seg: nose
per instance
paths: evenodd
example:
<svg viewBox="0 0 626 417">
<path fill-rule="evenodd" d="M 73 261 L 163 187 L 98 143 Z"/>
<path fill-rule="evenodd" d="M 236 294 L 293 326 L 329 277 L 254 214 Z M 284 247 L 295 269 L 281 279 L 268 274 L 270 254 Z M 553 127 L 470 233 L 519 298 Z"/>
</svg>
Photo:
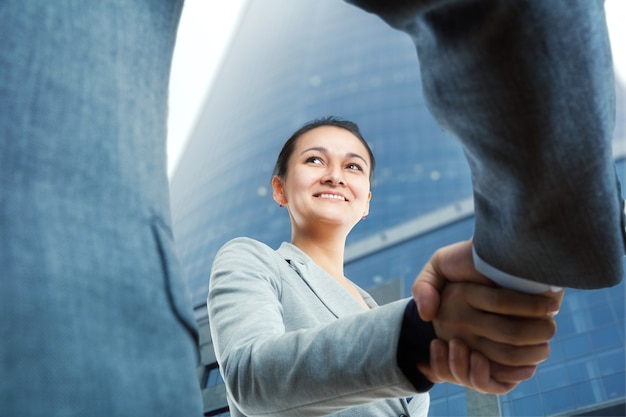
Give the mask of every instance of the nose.
<svg viewBox="0 0 626 417">
<path fill-rule="evenodd" d="M 343 175 L 343 171 L 341 167 L 335 166 L 329 166 L 325 173 L 325 174 L 322 180 L 325 184 L 338 185 L 345 185 L 345 179 Z"/>
</svg>

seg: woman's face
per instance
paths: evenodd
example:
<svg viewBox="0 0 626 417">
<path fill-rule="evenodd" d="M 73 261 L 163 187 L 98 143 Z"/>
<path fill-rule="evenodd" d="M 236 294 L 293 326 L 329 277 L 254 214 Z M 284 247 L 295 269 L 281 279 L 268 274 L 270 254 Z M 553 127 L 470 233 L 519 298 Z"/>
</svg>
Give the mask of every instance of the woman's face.
<svg viewBox="0 0 626 417">
<path fill-rule="evenodd" d="M 325 224 L 345 225 L 349 230 L 369 211 L 370 189 L 370 163 L 367 149 L 361 141 L 347 130 L 333 126 L 321 126 L 305 133 L 298 140 L 289 161 L 285 178 L 274 177 L 272 181 L 275 201 L 288 205 L 293 227 L 304 227 Z"/>
</svg>

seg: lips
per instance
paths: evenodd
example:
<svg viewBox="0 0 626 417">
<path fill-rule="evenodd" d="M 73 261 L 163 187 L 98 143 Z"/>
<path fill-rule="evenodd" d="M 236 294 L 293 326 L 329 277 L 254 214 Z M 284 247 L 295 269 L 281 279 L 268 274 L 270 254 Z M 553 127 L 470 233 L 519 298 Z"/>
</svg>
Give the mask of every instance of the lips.
<svg viewBox="0 0 626 417">
<path fill-rule="evenodd" d="M 321 193 L 313 195 L 316 196 L 314 197 L 325 199 L 329 199 L 341 201 L 347 201 L 347 199 L 343 196 L 339 194 L 329 193 Z"/>
</svg>

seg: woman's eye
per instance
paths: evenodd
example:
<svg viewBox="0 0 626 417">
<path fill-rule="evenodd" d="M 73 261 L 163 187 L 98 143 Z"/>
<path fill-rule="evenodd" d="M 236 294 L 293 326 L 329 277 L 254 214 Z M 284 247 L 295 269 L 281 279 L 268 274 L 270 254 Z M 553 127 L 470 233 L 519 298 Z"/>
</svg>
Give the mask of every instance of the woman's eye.
<svg viewBox="0 0 626 417">
<path fill-rule="evenodd" d="M 347 165 L 347 167 L 348 169 L 353 170 L 362 171 L 362 167 L 358 164 L 355 163 L 351 163 Z"/>
<path fill-rule="evenodd" d="M 307 163 L 320 164 L 322 163 L 322 160 L 318 157 L 308 157 L 306 161 Z"/>
</svg>

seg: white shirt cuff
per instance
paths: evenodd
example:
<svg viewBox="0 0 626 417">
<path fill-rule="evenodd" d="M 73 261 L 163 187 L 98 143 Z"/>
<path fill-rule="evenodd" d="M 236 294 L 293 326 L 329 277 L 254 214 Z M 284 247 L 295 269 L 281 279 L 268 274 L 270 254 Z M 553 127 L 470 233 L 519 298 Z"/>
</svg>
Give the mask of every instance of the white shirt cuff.
<svg viewBox="0 0 626 417">
<path fill-rule="evenodd" d="M 473 245 L 472 248 L 473 258 L 475 269 L 499 285 L 505 288 L 527 293 L 535 294 L 549 291 L 558 292 L 563 289 L 560 287 L 529 280 L 509 274 L 498 269 L 487 263 L 478 256 Z"/>
</svg>

